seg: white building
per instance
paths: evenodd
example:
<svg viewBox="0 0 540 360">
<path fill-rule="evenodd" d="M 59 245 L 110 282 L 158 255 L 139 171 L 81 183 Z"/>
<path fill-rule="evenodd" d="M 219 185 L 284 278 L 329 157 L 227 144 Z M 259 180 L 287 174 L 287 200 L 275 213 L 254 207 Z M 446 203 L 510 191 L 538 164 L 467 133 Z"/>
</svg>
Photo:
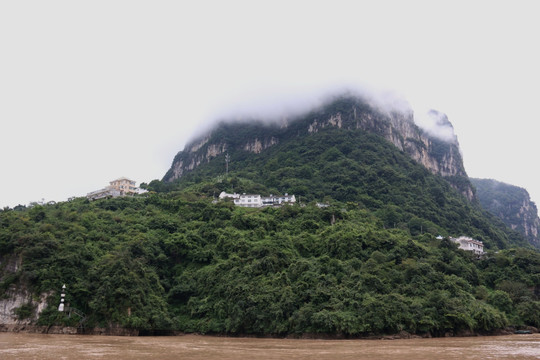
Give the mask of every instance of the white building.
<svg viewBox="0 0 540 360">
<path fill-rule="evenodd" d="M 460 236 L 459 238 L 450 238 L 450 241 L 451 240 L 459 245 L 459 248 L 468 251 L 472 251 L 476 254 L 481 255 L 484 253 L 483 248 L 484 247 L 482 241 L 476 240 L 472 238 L 464 236 Z"/>
<path fill-rule="evenodd" d="M 247 207 L 253 207 L 257 208 L 269 206 L 280 206 L 284 204 L 292 204 L 296 202 L 295 196 L 286 194 L 282 196 L 275 196 L 263 197 L 258 194 L 229 194 L 222 192 L 219 196 L 220 200 L 227 198 L 232 198 L 236 206 Z"/>
<path fill-rule="evenodd" d="M 236 206 L 247 207 L 261 207 L 263 206 L 261 198 L 261 196 L 257 194 L 244 194 L 240 195 L 236 198 L 234 198 L 234 203 Z"/>
<path fill-rule="evenodd" d="M 263 206 L 268 206 L 281 205 L 285 203 L 287 203 L 291 204 L 296 202 L 295 195 L 288 195 L 287 193 L 283 196 L 275 196 L 271 195 L 268 197 L 264 197 L 262 198 L 262 202 Z"/>
</svg>

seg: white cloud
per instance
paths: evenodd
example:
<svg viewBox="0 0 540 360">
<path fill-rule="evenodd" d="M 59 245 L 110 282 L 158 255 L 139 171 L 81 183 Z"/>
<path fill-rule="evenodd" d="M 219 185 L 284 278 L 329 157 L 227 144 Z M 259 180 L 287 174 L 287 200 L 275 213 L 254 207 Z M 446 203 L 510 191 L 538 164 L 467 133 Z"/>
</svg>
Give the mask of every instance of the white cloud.
<svg viewBox="0 0 540 360">
<path fill-rule="evenodd" d="M 414 114 L 414 119 L 416 124 L 430 135 L 447 142 L 457 142 L 457 138 L 453 127 L 451 123 L 446 115 L 440 112 L 435 110 L 431 110 L 427 111 L 417 110 Z"/>
</svg>

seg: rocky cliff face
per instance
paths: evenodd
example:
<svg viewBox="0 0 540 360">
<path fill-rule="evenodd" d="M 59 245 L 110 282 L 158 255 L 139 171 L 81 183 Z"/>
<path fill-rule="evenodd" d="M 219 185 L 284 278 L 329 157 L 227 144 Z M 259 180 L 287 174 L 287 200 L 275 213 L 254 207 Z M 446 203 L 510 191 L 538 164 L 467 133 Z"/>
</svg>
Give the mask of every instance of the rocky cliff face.
<svg viewBox="0 0 540 360">
<path fill-rule="evenodd" d="M 184 150 L 178 153 L 163 180 L 169 182 L 175 180 L 204 163 L 227 152 L 244 151 L 258 153 L 294 136 L 307 136 L 329 128 L 358 129 L 371 132 L 382 136 L 433 173 L 444 177 L 470 201 L 475 198 L 474 190 L 469 181 L 463 165 L 458 143 L 450 124 L 444 115 L 433 112 L 440 119 L 438 126 L 452 129 L 452 136 L 443 138 L 439 137 L 434 133 L 423 130 L 415 124 L 412 111 L 387 111 L 381 110 L 360 98 L 349 96 L 343 96 L 309 113 L 282 123 L 221 123 L 207 135 L 187 145 Z"/>
<path fill-rule="evenodd" d="M 535 203 L 530 200 L 530 195 L 525 189 L 493 180 L 489 179 L 471 179 L 472 183 L 476 187 L 479 201 L 484 208 L 501 219 L 510 227 L 524 235 L 530 244 L 540 249 L 540 220 Z"/>
<path fill-rule="evenodd" d="M 38 318 L 40 313 L 44 310 L 47 305 L 47 301 L 49 294 L 42 294 L 36 299 L 22 284 L 18 284 L 17 286 L 13 285 L 8 288 L 0 299 L 0 324 L 7 325 L 23 325 L 35 323 Z M 21 266 L 20 259 L 13 257 L 2 259 L 0 257 L 0 282 L 5 280 L 8 276 L 15 274 Z M 21 308 L 26 308 L 24 317 L 19 316 L 24 312 L 17 313 Z"/>
</svg>

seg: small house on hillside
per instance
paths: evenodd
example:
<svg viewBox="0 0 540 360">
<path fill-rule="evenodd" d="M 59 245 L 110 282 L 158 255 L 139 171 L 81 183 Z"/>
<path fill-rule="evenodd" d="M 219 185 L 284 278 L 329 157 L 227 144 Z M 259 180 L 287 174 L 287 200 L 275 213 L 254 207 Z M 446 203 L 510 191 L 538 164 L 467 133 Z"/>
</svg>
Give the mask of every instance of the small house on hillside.
<svg viewBox="0 0 540 360">
<path fill-rule="evenodd" d="M 469 237 L 463 236 L 461 236 L 457 238 L 450 238 L 450 240 L 458 244 L 460 249 L 466 250 L 467 251 L 471 251 L 478 255 L 482 255 L 484 253 L 483 248 L 483 242 Z"/>
</svg>

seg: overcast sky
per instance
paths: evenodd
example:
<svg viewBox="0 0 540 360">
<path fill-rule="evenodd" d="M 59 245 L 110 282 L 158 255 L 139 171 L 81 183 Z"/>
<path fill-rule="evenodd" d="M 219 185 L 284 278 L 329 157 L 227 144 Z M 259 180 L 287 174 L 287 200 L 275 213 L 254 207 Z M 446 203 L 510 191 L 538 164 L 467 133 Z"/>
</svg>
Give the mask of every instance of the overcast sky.
<svg viewBox="0 0 540 360">
<path fill-rule="evenodd" d="M 453 124 L 463 152 L 466 170 L 471 177 L 493 178 L 527 188 L 535 202 L 540 201 L 538 161 L 538 105 L 540 71 L 538 4 L 534 1 L 291 1 L 113 1 L 4 1 L 0 2 L 0 207 L 40 201 L 61 201 L 104 187 L 109 181 L 124 175 L 140 183 L 163 177 L 175 155 L 201 127 L 230 114 L 258 111 L 276 112 L 313 102 L 324 92 L 341 86 L 374 88 L 380 91 L 394 91 L 406 97 L 417 113 L 431 107 L 447 114 Z"/>
</svg>

